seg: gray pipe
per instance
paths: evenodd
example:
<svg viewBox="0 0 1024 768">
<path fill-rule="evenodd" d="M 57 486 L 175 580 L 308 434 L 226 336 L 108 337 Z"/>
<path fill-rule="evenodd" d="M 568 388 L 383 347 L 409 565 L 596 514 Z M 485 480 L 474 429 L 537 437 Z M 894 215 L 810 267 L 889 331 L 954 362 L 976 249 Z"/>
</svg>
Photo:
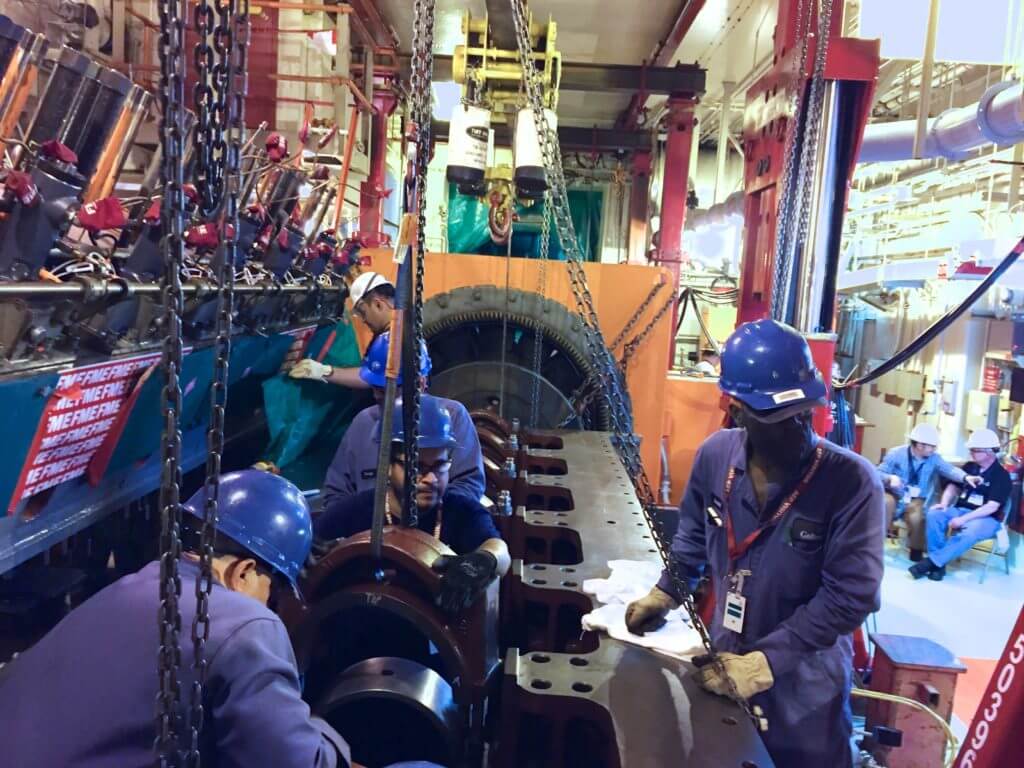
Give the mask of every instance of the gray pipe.
<svg viewBox="0 0 1024 768">
<path fill-rule="evenodd" d="M 1011 145 L 1024 141 L 1024 91 L 1020 82 L 1006 81 L 990 86 L 977 104 L 948 110 L 929 120 L 920 158 L 963 159 L 970 151 L 986 144 Z M 908 160 L 914 158 L 915 119 L 870 125 L 866 127 L 858 162 L 882 162 Z"/>
</svg>

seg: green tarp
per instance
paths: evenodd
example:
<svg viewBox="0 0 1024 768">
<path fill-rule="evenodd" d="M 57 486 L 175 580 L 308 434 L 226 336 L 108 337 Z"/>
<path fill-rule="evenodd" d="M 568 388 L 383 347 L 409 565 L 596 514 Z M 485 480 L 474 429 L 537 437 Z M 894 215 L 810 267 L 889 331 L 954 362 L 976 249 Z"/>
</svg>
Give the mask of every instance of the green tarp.
<svg viewBox="0 0 1024 768">
<path fill-rule="evenodd" d="M 279 374 L 263 381 L 263 392 L 270 442 L 262 458 L 276 464 L 283 474 L 302 488 L 313 488 L 321 485 L 328 464 L 353 416 L 371 402 L 368 392 L 352 390 L 323 382 L 291 379 L 285 374 Z M 333 341 L 322 362 L 339 367 L 358 366 L 362 357 L 350 322 L 342 321 L 337 324 Z M 329 337 L 310 344 L 310 356 L 316 357 Z"/>
<path fill-rule="evenodd" d="M 495 244 L 490 237 L 488 222 L 489 205 L 476 197 L 458 194 L 454 184 L 449 186 L 448 223 L 448 252 L 490 255 L 505 255 L 507 246 Z M 602 191 L 586 190 L 569 190 L 568 195 L 571 216 L 586 261 L 599 261 L 603 196 Z M 533 258 L 539 258 L 541 235 L 539 231 L 513 232 L 512 255 Z M 552 224 L 549 245 L 549 259 L 565 260 L 566 256 L 554 227 Z M 544 204 L 539 202 L 529 208 L 516 204 L 516 210 L 520 217 L 539 219 Z"/>
</svg>

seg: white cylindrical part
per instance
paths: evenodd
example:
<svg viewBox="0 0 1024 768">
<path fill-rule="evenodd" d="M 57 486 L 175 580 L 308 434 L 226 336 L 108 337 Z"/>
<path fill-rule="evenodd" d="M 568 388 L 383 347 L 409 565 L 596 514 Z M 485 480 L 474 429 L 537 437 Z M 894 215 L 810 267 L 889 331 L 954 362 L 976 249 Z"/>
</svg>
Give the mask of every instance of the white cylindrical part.
<svg viewBox="0 0 1024 768">
<path fill-rule="evenodd" d="M 488 110 L 476 105 L 459 103 L 453 111 L 450 124 L 448 148 L 447 179 L 460 186 L 477 186 L 483 183 L 487 165 L 491 115 Z"/>
<path fill-rule="evenodd" d="M 540 197 L 547 188 L 543 151 L 539 142 L 537 121 L 532 108 L 524 108 L 517 115 L 514 139 L 514 178 L 518 194 L 524 197 Z M 557 117 L 553 110 L 544 109 L 545 118 L 553 139 L 557 143 Z"/>
</svg>

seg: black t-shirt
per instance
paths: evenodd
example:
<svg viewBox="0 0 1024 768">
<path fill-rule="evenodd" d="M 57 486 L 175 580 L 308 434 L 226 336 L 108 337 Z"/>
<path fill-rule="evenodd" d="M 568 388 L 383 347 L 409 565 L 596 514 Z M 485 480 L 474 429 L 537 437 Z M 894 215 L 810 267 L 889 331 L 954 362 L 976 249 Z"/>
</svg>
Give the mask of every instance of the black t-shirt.
<svg viewBox="0 0 1024 768">
<path fill-rule="evenodd" d="M 981 484 L 975 490 L 965 483 L 962 487 L 960 496 L 956 503 L 957 507 L 974 511 L 990 501 L 997 502 L 1000 508 L 992 516 L 998 520 L 1002 520 L 1005 505 L 1011 494 L 1011 481 L 1008 471 L 997 461 L 982 472 L 977 462 L 967 462 L 962 468 L 967 475 L 980 475 L 983 479 Z"/>
</svg>

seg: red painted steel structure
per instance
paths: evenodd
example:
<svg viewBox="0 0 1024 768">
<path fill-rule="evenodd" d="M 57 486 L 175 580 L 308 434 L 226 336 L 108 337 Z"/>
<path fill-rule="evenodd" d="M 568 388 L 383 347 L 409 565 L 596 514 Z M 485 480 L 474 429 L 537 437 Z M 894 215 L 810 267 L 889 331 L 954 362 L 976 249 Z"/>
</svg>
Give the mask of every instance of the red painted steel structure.
<svg viewBox="0 0 1024 768">
<path fill-rule="evenodd" d="M 375 110 L 372 116 L 372 143 L 368 177 L 360 186 L 360 238 L 367 247 L 382 247 L 389 245 L 389 238 L 382 232 L 383 216 L 383 200 L 389 193 L 385 186 L 388 136 L 388 125 L 398 103 L 397 96 L 391 91 L 382 88 L 374 93 L 373 102 Z"/>
<path fill-rule="evenodd" d="M 797 10 L 800 0 L 780 0 L 774 41 L 775 49 L 773 68 L 748 90 L 744 119 L 745 185 L 745 228 L 740 284 L 739 323 L 766 317 L 770 306 L 771 277 L 774 265 L 775 221 L 787 133 L 793 128 L 789 109 L 794 91 L 806 88 L 810 79 L 799 77 L 800 40 L 797 35 Z M 869 118 L 879 63 L 878 41 L 840 37 L 843 3 L 835 3 L 825 67 L 826 80 L 846 81 L 862 83 L 854 114 L 849 116 L 858 127 L 854 133 L 857 143 L 846 171 L 847 180 L 851 178 L 864 128 Z M 813 37 L 808 43 L 806 72 L 813 67 L 815 44 Z M 811 28 L 816 28 L 816 20 L 812 17 Z"/>
</svg>

